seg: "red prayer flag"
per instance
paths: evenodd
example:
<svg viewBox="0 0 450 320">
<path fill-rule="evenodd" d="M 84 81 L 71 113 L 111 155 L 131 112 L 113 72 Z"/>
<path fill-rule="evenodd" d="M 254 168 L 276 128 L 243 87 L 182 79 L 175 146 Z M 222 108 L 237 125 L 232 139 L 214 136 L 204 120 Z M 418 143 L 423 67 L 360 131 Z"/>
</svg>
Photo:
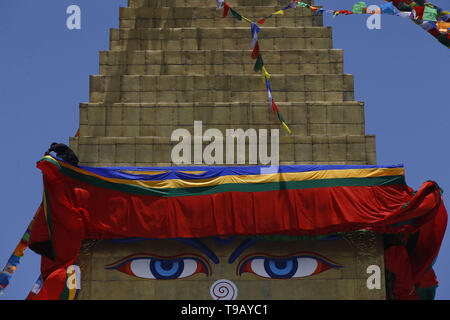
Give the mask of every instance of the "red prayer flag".
<svg viewBox="0 0 450 320">
<path fill-rule="evenodd" d="M 257 59 L 260 52 L 259 44 L 257 41 L 253 49 L 251 57 L 253 58 L 251 59 Z"/>
<path fill-rule="evenodd" d="M 226 3 L 224 3 L 224 13 L 223 17 L 226 17 L 227 16 L 230 9 L 230 6 Z"/>
<path fill-rule="evenodd" d="M 412 8 L 415 10 L 417 19 L 422 19 L 423 17 L 425 6 L 416 6 Z"/>
</svg>

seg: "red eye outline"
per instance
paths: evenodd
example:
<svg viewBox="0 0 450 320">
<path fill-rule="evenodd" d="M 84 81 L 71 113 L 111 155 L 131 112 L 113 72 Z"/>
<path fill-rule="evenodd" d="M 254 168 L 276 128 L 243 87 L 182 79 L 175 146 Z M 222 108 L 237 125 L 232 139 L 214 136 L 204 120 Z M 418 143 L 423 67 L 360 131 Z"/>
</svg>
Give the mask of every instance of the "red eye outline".
<svg viewBox="0 0 450 320">
<path fill-rule="evenodd" d="M 242 258 L 239 262 L 236 267 L 236 275 L 240 276 L 244 273 L 251 273 L 256 275 L 265 279 L 283 279 L 302 278 L 307 277 L 321 273 L 329 269 L 334 268 L 342 268 L 343 266 L 331 260 L 326 257 L 316 253 L 312 252 L 298 252 L 290 254 L 277 256 L 269 254 L 262 252 L 257 252 L 248 255 Z M 313 273 L 307 276 L 299 277 L 270 277 L 262 276 L 253 271 L 251 267 L 251 262 L 256 259 L 268 259 L 272 261 L 279 260 L 285 260 L 294 259 L 297 258 L 311 258 L 317 260 L 318 265 L 317 266 Z M 267 272 L 269 276 L 271 272 Z M 295 274 L 296 269 L 293 273 Z"/>
<path fill-rule="evenodd" d="M 204 273 L 208 277 L 212 274 L 211 267 L 207 260 L 202 256 L 195 253 L 184 253 L 179 255 L 171 256 L 162 256 L 154 254 L 148 253 L 136 253 L 127 256 L 110 264 L 103 266 L 108 270 L 115 269 L 120 272 L 136 277 L 151 280 L 173 280 L 180 279 L 176 277 L 172 278 L 156 278 L 158 277 L 152 278 L 140 277 L 134 274 L 131 268 L 131 262 L 141 259 L 146 259 L 150 260 L 149 264 L 153 261 L 178 261 L 186 259 L 196 260 L 197 264 L 197 268 L 194 273 L 190 275 L 182 278 L 187 278 L 196 274 L 200 273 Z"/>
</svg>

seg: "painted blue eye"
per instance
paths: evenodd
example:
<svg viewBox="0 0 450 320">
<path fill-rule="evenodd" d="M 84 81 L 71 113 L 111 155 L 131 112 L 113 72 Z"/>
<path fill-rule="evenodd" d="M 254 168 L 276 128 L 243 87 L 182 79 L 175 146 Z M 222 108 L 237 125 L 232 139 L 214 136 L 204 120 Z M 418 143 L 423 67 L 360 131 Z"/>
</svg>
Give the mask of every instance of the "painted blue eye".
<svg viewBox="0 0 450 320">
<path fill-rule="evenodd" d="M 331 268 L 340 268 L 341 266 L 332 262 L 324 257 L 317 254 L 307 253 L 296 253 L 289 256 L 276 257 L 265 254 L 258 253 L 256 254 L 250 255 L 242 259 L 237 266 L 237 273 L 240 275 L 244 273 L 252 273 L 261 277 L 272 279 L 283 279 L 300 278 L 309 276 L 323 272 Z"/>
<path fill-rule="evenodd" d="M 185 278 L 198 273 L 210 274 L 210 268 L 204 258 L 194 255 L 194 254 L 183 257 L 157 257 L 144 254 L 134 254 L 104 267 L 108 269 L 115 269 L 119 271 L 136 277 L 148 279 L 160 280 L 164 280 Z"/>
<path fill-rule="evenodd" d="M 266 258 L 264 261 L 264 268 L 268 275 L 272 278 L 292 278 L 296 271 L 298 267 L 297 258 L 285 259 L 275 259 Z"/>
<path fill-rule="evenodd" d="M 171 279 L 178 278 L 181 273 L 185 270 L 183 259 L 173 260 L 160 260 L 152 259 L 149 264 L 150 270 L 156 279 Z"/>
</svg>

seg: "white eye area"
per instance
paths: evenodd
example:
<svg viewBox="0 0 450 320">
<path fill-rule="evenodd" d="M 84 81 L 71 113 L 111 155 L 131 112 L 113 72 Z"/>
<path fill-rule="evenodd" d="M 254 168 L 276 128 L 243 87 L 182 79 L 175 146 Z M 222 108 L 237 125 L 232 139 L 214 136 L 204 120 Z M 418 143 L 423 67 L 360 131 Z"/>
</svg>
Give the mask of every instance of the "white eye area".
<svg viewBox="0 0 450 320">
<path fill-rule="evenodd" d="M 313 258 L 303 257 L 299 257 L 301 258 L 297 258 L 298 266 L 298 268 L 296 272 L 293 276 L 294 278 L 299 277 L 304 277 L 308 276 L 312 274 L 316 271 L 318 264 L 317 259 Z"/>
<path fill-rule="evenodd" d="M 318 266 L 318 262 L 316 258 L 302 257 L 298 257 L 291 259 L 263 258 L 256 258 L 252 260 L 250 266 L 253 272 L 258 275 L 262 277 L 269 278 L 282 278 L 286 277 L 291 278 L 297 278 L 309 276 L 315 272 Z"/>
<path fill-rule="evenodd" d="M 150 265 L 151 259 L 136 259 L 131 262 L 130 267 L 131 270 L 135 276 L 142 278 L 155 279 L 153 275 L 150 270 Z"/>
<path fill-rule="evenodd" d="M 193 259 L 186 258 L 179 260 L 172 260 L 174 261 L 166 260 L 162 261 L 162 260 L 147 258 L 149 259 L 136 259 L 130 262 L 130 268 L 134 275 L 137 277 L 149 279 L 162 279 L 160 278 L 173 279 L 184 278 L 193 275 L 196 271 L 198 266 L 198 262 Z M 154 270 L 155 274 L 151 271 Z"/>
<path fill-rule="evenodd" d="M 196 260 L 192 259 L 184 259 L 184 268 L 182 272 L 178 278 L 182 278 L 187 277 L 193 275 L 196 271 L 198 266 L 198 262 Z"/>
<path fill-rule="evenodd" d="M 261 258 L 256 258 L 251 261 L 251 268 L 253 271 L 255 273 L 260 276 L 268 278 L 271 278 L 267 273 L 265 270 L 264 263 L 265 259 Z"/>
</svg>

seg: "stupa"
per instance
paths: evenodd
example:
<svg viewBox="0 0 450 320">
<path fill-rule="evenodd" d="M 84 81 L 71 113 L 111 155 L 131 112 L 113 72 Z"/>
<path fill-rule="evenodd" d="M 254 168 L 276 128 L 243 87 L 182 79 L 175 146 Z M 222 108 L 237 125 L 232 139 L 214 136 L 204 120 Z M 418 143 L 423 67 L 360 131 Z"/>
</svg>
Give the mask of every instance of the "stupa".
<svg viewBox="0 0 450 320">
<path fill-rule="evenodd" d="M 223 10 L 217 10 L 215 1 L 193 0 L 129 0 L 128 7 L 120 8 L 120 27 L 110 31 L 110 49 L 100 52 L 100 73 L 90 77 L 90 102 L 80 104 L 80 136 L 70 138 L 70 146 L 76 152 L 82 165 L 102 167 L 115 166 L 127 167 L 172 166 L 171 151 L 178 142 L 171 140 L 172 131 L 181 128 L 194 132 L 194 121 L 201 121 L 203 130 L 214 128 L 221 130 L 224 136 L 227 129 L 279 129 L 279 161 L 281 165 L 322 164 L 376 165 L 375 136 L 365 133 L 364 103 L 354 100 L 354 76 L 343 72 L 343 50 L 333 48 L 332 28 L 323 26 L 323 17 L 306 8 L 298 8 L 267 20 L 261 28 L 259 43 L 270 77 L 273 96 L 292 133 L 285 133 L 267 100 L 266 88 L 259 73 L 254 73 L 250 50 L 251 35 L 249 25 L 229 17 L 223 18 Z M 290 241 L 268 241 L 255 244 L 253 249 L 279 255 L 294 252 L 314 252 L 315 258 L 309 258 L 308 263 L 322 264 L 327 271 L 313 276 L 288 281 L 236 275 L 234 263 L 225 262 L 240 239 L 202 239 L 221 261 L 209 277 L 198 275 L 172 281 L 160 281 L 137 278 L 110 268 L 116 261 L 137 252 L 150 252 L 157 255 L 176 255 L 193 250 L 189 244 L 174 240 L 152 240 L 122 243 L 103 241 L 85 241 L 77 263 L 81 266 L 82 288 L 77 299 L 211 299 L 213 282 L 224 278 L 231 279 L 239 292 L 238 299 L 386 299 L 382 236 L 369 232 L 353 232 L 335 241 L 302 240 Z M 287 4 L 281 0 L 228 0 L 228 4 L 248 18 L 255 21 Z M 367 284 L 369 266 L 379 266 L 380 285 L 369 288 Z"/>
</svg>

